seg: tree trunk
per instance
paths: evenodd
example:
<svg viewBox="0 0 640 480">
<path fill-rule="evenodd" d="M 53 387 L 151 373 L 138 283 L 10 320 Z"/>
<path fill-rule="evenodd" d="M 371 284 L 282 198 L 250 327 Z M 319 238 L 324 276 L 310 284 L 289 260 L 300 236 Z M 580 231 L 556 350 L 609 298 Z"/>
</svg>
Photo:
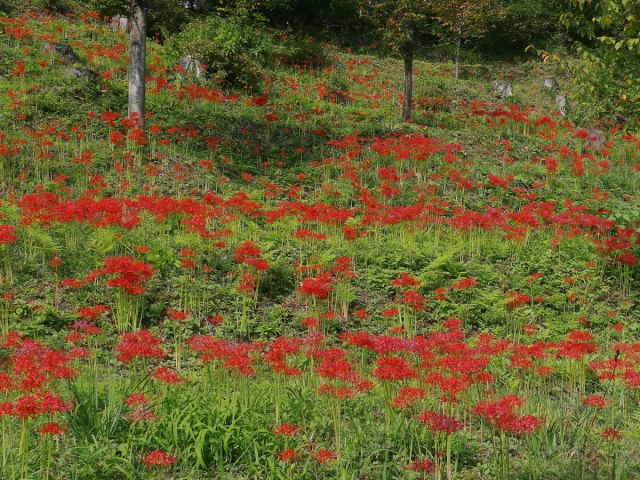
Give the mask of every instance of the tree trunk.
<svg viewBox="0 0 640 480">
<path fill-rule="evenodd" d="M 410 47 L 406 49 L 403 55 L 404 63 L 404 100 L 403 104 L 402 119 L 407 122 L 411 117 L 412 100 L 413 82 L 412 83 L 413 75 L 413 48 Z"/>
<path fill-rule="evenodd" d="M 130 0 L 130 23 L 131 27 L 130 34 L 130 56 L 128 93 L 129 97 L 128 107 L 129 117 L 137 119 L 139 128 L 144 128 L 145 114 L 146 65 L 146 36 L 147 24 L 145 0 Z"/>
<path fill-rule="evenodd" d="M 459 78 L 460 68 L 460 64 L 461 42 L 461 36 L 458 36 L 457 38 L 455 56 L 455 79 L 458 80 Z"/>
</svg>

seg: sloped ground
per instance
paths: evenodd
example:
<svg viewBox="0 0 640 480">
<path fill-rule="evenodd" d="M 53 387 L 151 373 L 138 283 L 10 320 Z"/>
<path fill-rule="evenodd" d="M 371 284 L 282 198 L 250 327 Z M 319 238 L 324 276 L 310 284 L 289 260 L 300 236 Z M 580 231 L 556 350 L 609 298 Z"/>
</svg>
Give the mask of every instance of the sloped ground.
<svg viewBox="0 0 640 480">
<path fill-rule="evenodd" d="M 605 145 L 590 148 L 592 134 L 553 113 L 555 93 L 541 87 L 547 73 L 541 64 L 468 66 L 458 83 L 451 77 L 452 65 L 417 62 L 415 122 L 398 123 L 401 66 L 395 61 L 330 50 L 330 61 L 320 65 L 275 65 L 260 90 L 239 93 L 177 71 L 172 53 L 151 42 L 148 137 L 126 124 L 126 38 L 98 19 L 33 17 L 2 20 L 0 151 L 3 191 L 0 238 L 3 261 L 1 315 L 4 341 L 2 368 L 3 476 L 10 478 L 304 478 L 634 478 L 638 476 L 638 299 L 639 139 L 608 126 Z M 492 80 L 513 80 L 517 95 L 506 103 L 494 99 Z M 46 47 L 46 43 L 69 44 L 80 59 L 71 63 Z M 67 78 L 72 65 L 98 74 L 95 80 Z"/>
</svg>

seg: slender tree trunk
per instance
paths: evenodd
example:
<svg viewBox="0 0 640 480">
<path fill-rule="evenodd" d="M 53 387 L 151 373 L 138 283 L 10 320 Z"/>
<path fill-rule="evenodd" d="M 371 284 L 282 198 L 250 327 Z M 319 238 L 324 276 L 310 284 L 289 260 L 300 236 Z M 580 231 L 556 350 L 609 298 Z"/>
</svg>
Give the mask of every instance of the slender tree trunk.
<svg viewBox="0 0 640 480">
<path fill-rule="evenodd" d="M 460 35 L 458 35 L 456 44 L 455 59 L 455 79 L 457 80 L 459 79 L 460 67 L 460 62 L 461 44 L 461 40 L 462 40 Z"/>
<path fill-rule="evenodd" d="M 408 47 L 403 54 L 404 64 L 404 100 L 403 104 L 402 119 L 407 122 L 411 117 L 413 82 L 413 47 Z"/>
<path fill-rule="evenodd" d="M 145 114 L 146 65 L 146 36 L 147 24 L 145 0 L 130 0 L 130 52 L 129 81 L 128 92 L 129 96 L 128 107 L 129 117 L 135 116 L 139 123 L 139 128 L 144 128 Z"/>
</svg>

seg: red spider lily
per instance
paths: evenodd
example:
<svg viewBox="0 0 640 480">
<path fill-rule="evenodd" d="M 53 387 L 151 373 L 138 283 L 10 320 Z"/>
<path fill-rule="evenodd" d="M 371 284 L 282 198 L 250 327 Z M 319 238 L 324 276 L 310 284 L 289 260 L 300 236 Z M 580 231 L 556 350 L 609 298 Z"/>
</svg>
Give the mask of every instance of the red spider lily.
<svg viewBox="0 0 640 480">
<path fill-rule="evenodd" d="M 15 351 L 13 357 L 12 365 L 13 374 L 16 376 L 17 386 L 20 390 L 27 391 L 32 391 L 41 388 L 47 383 L 57 379 L 72 379 L 77 373 L 66 364 L 72 359 L 63 352 L 54 350 L 31 340 L 24 340 L 15 345 Z"/>
<path fill-rule="evenodd" d="M 399 391 L 397 396 L 393 399 L 391 403 L 392 407 L 401 409 L 406 408 L 411 405 L 426 397 L 426 392 L 422 388 L 418 387 L 402 387 Z"/>
<path fill-rule="evenodd" d="M 107 282 L 108 286 L 122 289 L 130 295 L 142 295 L 145 291 L 143 284 L 153 276 L 154 270 L 152 266 L 140 261 L 136 261 L 132 256 L 125 256 L 123 257 L 109 257 L 104 260 L 102 269 L 98 269 L 91 272 L 85 280 L 90 281 L 99 276 L 113 276 Z"/>
<path fill-rule="evenodd" d="M 265 260 L 261 258 L 261 251 L 253 242 L 245 241 L 241 246 L 236 249 L 235 254 L 235 261 L 238 263 L 250 265 L 254 267 L 258 271 L 266 270 L 270 267 Z"/>
<path fill-rule="evenodd" d="M 120 341 L 116 346 L 117 357 L 120 362 L 128 363 L 139 358 L 156 358 L 160 359 L 168 357 L 166 353 L 162 347 L 163 345 L 162 341 L 158 338 L 149 330 L 141 330 L 137 332 L 126 333 L 121 336 Z"/>
<path fill-rule="evenodd" d="M 82 281 L 70 278 L 66 278 L 61 281 L 62 286 L 69 288 L 77 289 L 81 288 L 85 285 Z"/>
<path fill-rule="evenodd" d="M 301 339 L 284 337 L 278 337 L 272 344 L 270 349 L 264 355 L 265 362 L 275 371 L 283 374 L 287 376 L 298 376 L 302 373 L 298 368 L 287 365 L 287 358 L 292 355 L 298 353 L 302 345 Z"/>
<path fill-rule="evenodd" d="M 15 234 L 15 227 L 11 225 L 0 225 L 0 245 L 5 244 L 9 244 L 14 243 L 18 240 Z"/>
<path fill-rule="evenodd" d="M 224 319 L 221 315 L 217 314 L 207 318 L 207 322 L 213 325 L 217 325 L 221 324 L 224 320 Z"/>
<path fill-rule="evenodd" d="M 238 287 L 238 291 L 244 293 L 251 293 L 255 292 L 257 283 L 257 277 L 249 273 L 245 273 L 242 277 L 240 283 Z"/>
<path fill-rule="evenodd" d="M 400 301 L 404 304 L 409 306 L 415 310 L 424 310 L 425 306 L 426 299 L 421 295 L 417 292 L 413 290 L 405 290 L 402 294 Z"/>
<path fill-rule="evenodd" d="M 161 450 L 153 450 L 145 454 L 142 460 L 143 464 L 148 468 L 159 467 L 165 467 L 173 465 L 177 459 L 177 456 Z"/>
<path fill-rule="evenodd" d="M 512 291 L 508 293 L 507 308 L 515 308 L 523 304 L 529 303 L 532 299 L 530 297 L 518 291 Z"/>
<path fill-rule="evenodd" d="M 39 432 L 41 435 L 45 435 L 58 436 L 63 435 L 70 428 L 63 426 L 56 422 L 47 422 L 40 427 Z"/>
<path fill-rule="evenodd" d="M 182 321 L 187 319 L 191 317 L 191 313 L 190 312 L 174 310 L 175 309 L 168 309 L 166 312 L 167 317 L 171 320 L 176 321 Z"/>
<path fill-rule="evenodd" d="M 300 429 L 289 423 L 285 423 L 280 425 L 279 425 L 274 429 L 274 433 L 277 435 L 282 436 L 293 436 L 297 433 L 298 433 Z"/>
<path fill-rule="evenodd" d="M 317 462 L 321 464 L 325 464 L 337 458 L 335 454 L 330 451 L 326 449 L 321 449 L 314 453 L 313 455 Z"/>
<path fill-rule="evenodd" d="M 406 362 L 401 357 L 381 357 L 376 362 L 376 368 L 373 373 L 374 376 L 379 379 L 385 381 L 399 381 L 414 378 L 416 374 L 415 370 Z"/>
<path fill-rule="evenodd" d="M 477 285 L 477 281 L 473 278 L 472 277 L 468 277 L 460 280 L 450 287 L 453 289 L 460 290 L 465 290 L 476 286 Z"/>
<path fill-rule="evenodd" d="M 423 423 L 432 431 L 438 433 L 444 433 L 448 435 L 461 430 L 464 425 L 459 421 L 453 417 L 437 413 L 438 412 L 429 411 L 425 410 L 419 414 L 417 418 Z"/>
<path fill-rule="evenodd" d="M 302 293 L 307 294 L 317 299 L 326 299 L 333 289 L 331 274 L 330 272 L 325 272 L 319 274 L 314 277 L 304 278 L 298 289 Z"/>
<path fill-rule="evenodd" d="M 513 179 L 513 175 L 509 175 L 505 177 L 502 178 L 492 173 L 489 173 L 487 177 L 488 179 L 488 183 L 493 186 L 506 187 L 510 184 Z"/>
<path fill-rule="evenodd" d="M 158 368 L 153 372 L 152 377 L 160 381 L 165 384 L 178 385 L 184 383 L 184 380 L 173 370 L 168 367 L 164 366 Z"/>
<path fill-rule="evenodd" d="M 622 440 L 623 436 L 614 428 L 610 427 L 604 429 L 601 435 L 604 440 L 611 442 L 617 442 Z"/>
<path fill-rule="evenodd" d="M 527 433 L 531 433 L 538 429 L 542 422 L 536 417 L 531 415 L 519 416 L 516 412 L 524 403 L 518 396 L 512 395 L 507 395 L 497 401 L 484 401 L 478 402 L 474 408 L 474 413 L 484 418 L 492 425 L 504 431 L 522 434 Z"/>
<path fill-rule="evenodd" d="M 200 354 L 200 359 L 205 363 L 209 363 L 218 360 L 224 361 L 224 366 L 244 376 L 248 376 L 253 375 L 254 370 L 252 366 L 253 361 L 250 355 L 251 352 L 262 349 L 263 345 L 259 343 L 238 345 L 208 336 L 197 336 L 190 337 L 187 341 L 191 349 Z"/>
<path fill-rule="evenodd" d="M 135 393 L 130 395 L 129 395 L 125 401 L 126 404 L 132 407 L 149 404 L 149 400 L 146 397 L 144 393 Z"/>
<path fill-rule="evenodd" d="M 48 392 L 40 392 L 33 395 L 25 395 L 18 398 L 13 402 L 5 404 L 4 410 L 10 415 L 23 420 L 30 418 L 35 418 L 41 415 L 51 415 L 57 413 L 66 412 L 71 410 L 74 405 L 70 402 L 65 402 L 58 396 Z"/>
<path fill-rule="evenodd" d="M 606 404 L 606 400 L 603 396 L 599 395 L 591 395 L 584 399 L 584 405 L 598 409 L 600 409 L 604 408 Z"/>
<path fill-rule="evenodd" d="M 261 107 L 265 105 L 269 102 L 269 95 L 265 93 L 263 95 L 249 99 L 246 103 L 250 106 L 256 106 Z"/>
<path fill-rule="evenodd" d="M 435 465 L 432 460 L 423 458 L 424 459 L 416 459 L 412 461 L 412 463 L 407 467 L 414 472 L 426 474 L 431 473 L 435 471 Z"/>
<path fill-rule="evenodd" d="M 94 320 L 103 314 L 108 312 L 109 308 L 104 305 L 98 304 L 98 305 L 82 307 L 78 310 L 78 316 L 86 320 Z"/>
<path fill-rule="evenodd" d="M 297 451 L 294 449 L 288 449 L 281 452 L 277 455 L 279 459 L 283 462 L 287 463 L 291 463 L 296 461 L 299 459 L 299 455 Z"/>
</svg>

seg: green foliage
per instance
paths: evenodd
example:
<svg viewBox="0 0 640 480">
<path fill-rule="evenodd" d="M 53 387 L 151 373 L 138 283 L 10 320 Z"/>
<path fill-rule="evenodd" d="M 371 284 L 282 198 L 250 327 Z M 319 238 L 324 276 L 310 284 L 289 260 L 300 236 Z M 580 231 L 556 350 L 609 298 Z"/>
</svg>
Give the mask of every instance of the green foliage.
<svg viewBox="0 0 640 480">
<path fill-rule="evenodd" d="M 487 54 L 493 56 L 506 53 L 522 54 L 528 45 L 533 44 L 543 47 L 552 45 L 557 46 L 563 42 L 559 19 L 562 9 L 562 3 L 543 0 L 502 0 L 501 3 L 504 13 L 495 19 L 492 27 L 479 43 L 479 48 Z"/>
<path fill-rule="evenodd" d="M 248 86 L 254 85 L 259 79 L 263 65 L 267 57 L 269 42 L 268 37 L 245 22 L 243 18 L 237 16 L 223 17 L 213 15 L 202 19 L 196 20 L 191 23 L 180 33 L 170 38 L 167 43 L 167 49 L 175 58 L 175 63 L 181 55 L 191 55 L 199 61 L 207 66 L 208 70 L 215 78 L 230 84 Z"/>
<path fill-rule="evenodd" d="M 34 11 L 40 11 L 46 9 L 56 12 L 62 13 L 81 10 L 84 3 L 77 0 L 0 0 L 0 10 L 13 15 L 22 15 Z"/>
<path fill-rule="evenodd" d="M 578 53 L 584 62 L 578 73 L 577 77 L 584 86 L 583 93 L 583 102 L 591 101 L 602 116 L 628 122 L 638 118 L 640 111 L 640 3 L 629 0 L 570 0 L 571 10 L 562 16 L 563 23 L 577 33 L 579 40 L 576 45 Z"/>
<path fill-rule="evenodd" d="M 282 36 L 282 41 L 270 48 L 268 56 L 286 65 L 323 65 L 327 60 L 327 55 L 325 50 L 322 45 L 310 38 L 296 36 L 291 38 L 286 36 Z"/>
<path fill-rule="evenodd" d="M 404 55 L 408 52 L 412 52 L 419 37 L 430 31 L 434 23 L 432 17 L 431 4 L 430 0 L 420 0 L 416 1 L 408 0 L 397 1 L 393 0 L 360 0 L 360 7 L 362 14 L 371 21 L 381 36 L 383 42 L 382 49 L 389 48 Z"/>
</svg>

